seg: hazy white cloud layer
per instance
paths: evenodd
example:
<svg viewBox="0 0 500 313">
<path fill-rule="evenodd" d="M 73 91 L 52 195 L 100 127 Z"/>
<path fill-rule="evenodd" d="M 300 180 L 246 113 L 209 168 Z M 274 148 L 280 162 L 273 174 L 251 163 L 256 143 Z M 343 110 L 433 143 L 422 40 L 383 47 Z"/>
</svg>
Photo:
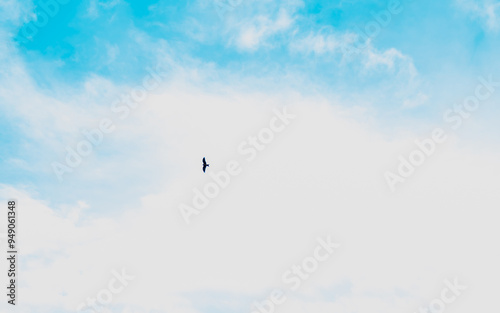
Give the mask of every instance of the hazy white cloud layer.
<svg viewBox="0 0 500 313">
<path fill-rule="evenodd" d="M 218 292 L 212 301 L 223 303 L 235 297 L 250 299 L 247 307 L 235 306 L 237 312 L 253 312 L 252 301 L 264 301 L 270 290 L 277 288 L 286 291 L 287 301 L 277 307 L 276 312 L 325 312 L 355 310 L 366 312 L 414 312 L 439 297 L 445 281 L 456 278 L 468 288 L 449 307 L 450 312 L 470 312 L 474 310 L 493 310 L 499 306 L 496 300 L 499 256 L 494 249 L 499 233 L 494 217 L 498 195 L 500 167 L 496 156 L 458 148 L 453 136 L 393 194 L 383 178 L 384 172 L 397 166 L 396 155 L 406 152 L 417 134 L 390 141 L 370 126 L 359 122 L 364 117 L 322 97 L 302 96 L 291 91 L 272 94 L 251 94 L 243 92 L 207 92 L 188 84 L 173 84 L 148 99 L 115 135 L 133 140 L 147 133 L 151 144 L 146 145 L 149 152 L 168 156 L 162 162 L 176 164 L 175 169 L 165 181 L 162 192 L 143 195 L 140 206 L 108 218 L 87 219 L 85 198 L 71 207 L 57 208 L 24 191 L 7 186 L 1 186 L 0 199 L 17 198 L 19 202 L 19 243 L 21 254 L 19 295 L 22 300 L 21 312 L 29 312 L 33 307 L 73 312 L 88 297 L 95 297 L 122 268 L 135 277 L 113 300 L 109 307 L 114 312 L 148 312 L 152 310 L 201 313 L 199 292 Z M 213 174 L 224 170 L 228 161 L 235 159 L 243 170 L 188 226 L 177 209 L 180 203 L 192 203 L 193 188 L 200 189 L 213 178 L 201 174 L 200 156 L 207 156 Z M 294 293 L 280 276 L 314 252 L 317 237 L 329 235 L 342 246 Z M 274 115 L 272 109 L 282 107 L 297 117 L 250 161 L 237 151 L 239 144 L 267 126 Z"/>
</svg>

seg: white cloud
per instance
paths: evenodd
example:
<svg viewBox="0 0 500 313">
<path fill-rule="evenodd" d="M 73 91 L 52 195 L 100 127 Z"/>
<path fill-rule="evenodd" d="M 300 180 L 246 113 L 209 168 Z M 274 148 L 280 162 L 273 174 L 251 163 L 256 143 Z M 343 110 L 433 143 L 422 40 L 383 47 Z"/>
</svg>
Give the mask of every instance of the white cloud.
<svg viewBox="0 0 500 313">
<path fill-rule="evenodd" d="M 380 65 L 383 65 L 392 70 L 397 59 L 398 60 L 409 58 L 404 56 L 401 52 L 393 48 L 391 48 L 381 53 L 379 53 L 371 49 L 367 49 L 367 57 L 365 62 L 365 66 L 370 69 L 376 67 Z"/>
<path fill-rule="evenodd" d="M 295 38 L 290 42 L 289 47 L 292 52 L 305 53 L 303 54 L 328 55 L 338 58 L 343 62 L 358 62 L 362 64 L 364 71 L 373 71 L 381 68 L 389 71 L 393 71 L 397 73 L 405 72 L 409 79 L 414 79 L 418 74 L 411 57 L 394 48 L 390 48 L 383 51 L 378 50 L 372 43 L 370 39 L 363 42 L 360 35 L 350 32 L 339 32 L 330 27 L 326 27 L 316 32 L 310 32 L 307 36 Z"/>
<path fill-rule="evenodd" d="M 227 38 L 229 45 L 234 46 L 241 51 L 255 51 L 262 48 L 268 48 L 274 45 L 271 39 L 275 39 L 280 35 L 287 35 L 292 29 L 296 19 L 296 11 L 303 5 L 302 1 L 294 1 L 283 4 L 273 2 L 266 0 L 262 0 L 249 3 L 243 2 L 234 6 L 231 10 L 221 17 L 223 25 L 222 30 L 223 35 Z M 212 8 L 213 4 L 208 7 Z"/>
<path fill-rule="evenodd" d="M 335 33 L 329 28 L 324 28 L 331 31 L 310 32 L 306 37 L 292 41 L 290 45 L 291 50 L 308 54 L 312 53 L 320 55 L 327 53 L 343 53 L 347 51 L 348 46 L 354 44 L 357 39 L 357 35 L 349 32 L 341 33 Z"/>
<path fill-rule="evenodd" d="M 338 63 L 340 68 L 346 65 L 355 65 L 354 68 L 358 75 L 362 76 L 381 74 L 393 82 L 389 85 L 396 89 L 390 91 L 396 99 L 400 99 L 403 108 L 413 107 L 421 105 L 427 101 L 427 97 L 421 89 L 422 83 L 420 76 L 411 56 L 405 54 L 394 48 L 390 48 L 382 51 L 376 48 L 370 39 L 363 42 L 361 36 L 357 34 L 349 32 L 339 32 L 330 27 L 326 27 L 316 32 L 311 32 L 304 37 L 293 38 L 289 45 L 290 51 L 306 55 L 309 57 L 323 57 L 325 62 Z"/>
<path fill-rule="evenodd" d="M 281 9 L 274 20 L 267 16 L 259 16 L 255 17 L 250 20 L 244 21 L 238 26 L 239 29 L 235 39 L 237 47 L 242 50 L 248 50 L 252 51 L 257 50 L 260 46 L 265 44 L 265 41 L 274 35 L 289 29 L 293 25 L 293 20 L 287 11 Z"/>
</svg>

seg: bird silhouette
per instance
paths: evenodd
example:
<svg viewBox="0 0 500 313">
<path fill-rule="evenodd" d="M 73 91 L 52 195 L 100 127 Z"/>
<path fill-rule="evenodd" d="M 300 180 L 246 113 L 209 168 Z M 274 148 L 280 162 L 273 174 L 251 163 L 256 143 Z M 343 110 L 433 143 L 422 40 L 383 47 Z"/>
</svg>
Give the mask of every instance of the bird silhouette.
<svg viewBox="0 0 500 313">
<path fill-rule="evenodd" d="M 206 163 L 205 156 L 203 159 L 203 172 L 205 172 L 206 168 L 209 167 L 209 164 Z"/>
</svg>

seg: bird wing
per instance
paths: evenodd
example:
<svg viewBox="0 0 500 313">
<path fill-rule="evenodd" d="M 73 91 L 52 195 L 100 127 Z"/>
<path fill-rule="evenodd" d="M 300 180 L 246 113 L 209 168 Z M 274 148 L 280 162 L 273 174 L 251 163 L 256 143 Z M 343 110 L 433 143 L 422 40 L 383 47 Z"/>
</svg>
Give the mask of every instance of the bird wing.
<svg viewBox="0 0 500 313">
<path fill-rule="evenodd" d="M 204 156 L 203 161 L 203 165 L 205 166 L 206 165 L 206 161 Z"/>
<path fill-rule="evenodd" d="M 204 165 L 203 167 L 203 171 L 204 173 L 206 169 L 206 165 Z"/>
</svg>

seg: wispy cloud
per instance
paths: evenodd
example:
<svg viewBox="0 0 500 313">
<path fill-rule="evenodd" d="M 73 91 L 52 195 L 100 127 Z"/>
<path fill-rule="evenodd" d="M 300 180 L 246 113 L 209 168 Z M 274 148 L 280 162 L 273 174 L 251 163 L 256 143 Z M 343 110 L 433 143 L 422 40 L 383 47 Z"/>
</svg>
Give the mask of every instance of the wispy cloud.
<svg viewBox="0 0 500 313">
<path fill-rule="evenodd" d="M 280 42 L 281 39 L 276 40 L 276 36 L 282 35 L 287 36 L 290 32 L 294 24 L 296 18 L 295 13 L 298 8 L 303 5 L 299 2 L 293 2 L 286 5 L 279 6 L 273 5 L 276 8 L 263 6 L 261 10 L 254 11 L 252 15 L 248 15 L 236 14 L 229 16 L 224 20 L 225 28 L 229 35 L 229 44 L 234 46 L 242 51 L 254 51 L 260 48 L 272 47 L 276 44 L 273 42 Z"/>
<path fill-rule="evenodd" d="M 32 15 L 32 11 L 34 7 L 33 1 L 29 0 L 25 1 L 5 0 L 0 3 L 0 24 L 11 23 L 18 26 L 33 18 Z"/>
<path fill-rule="evenodd" d="M 464 10 L 471 13 L 470 14 L 474 17 L 482 20 L 487 29 L 491 30 L 496 31 L 500 29 L 500 2 L 496 0 L 456 0 L 459 6 Z"/>
<path fill-rule="evenodd" d="M 85 16 L 91 19 L 95 19 L 101 16 L 101 12 L 103 9 L 106 10 L 111 9 L 117 5 L 122 4 L 123 4 L 123 0 L 103 1 L 95 0 L 92 0 L 88 1 L 88 7 L 87 5 Z"/>
</svg>

